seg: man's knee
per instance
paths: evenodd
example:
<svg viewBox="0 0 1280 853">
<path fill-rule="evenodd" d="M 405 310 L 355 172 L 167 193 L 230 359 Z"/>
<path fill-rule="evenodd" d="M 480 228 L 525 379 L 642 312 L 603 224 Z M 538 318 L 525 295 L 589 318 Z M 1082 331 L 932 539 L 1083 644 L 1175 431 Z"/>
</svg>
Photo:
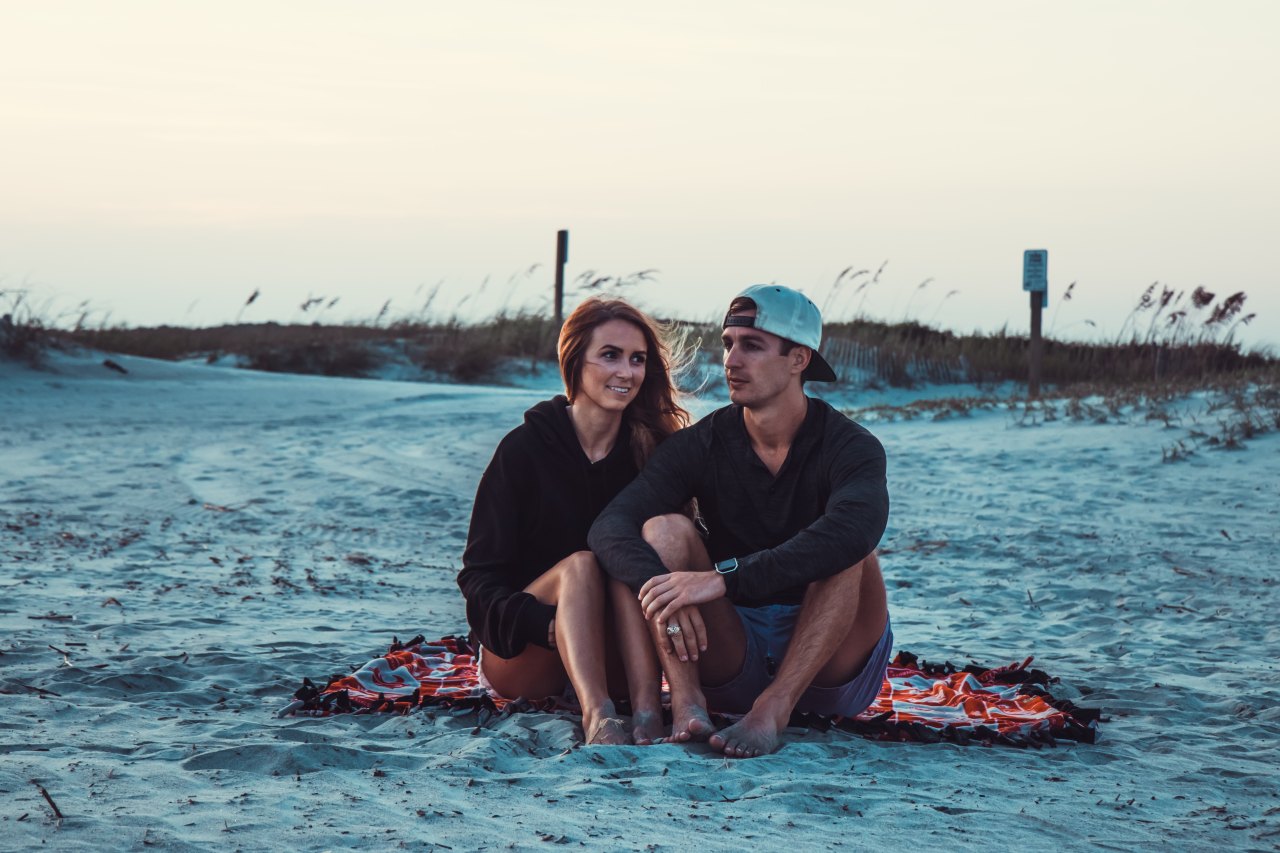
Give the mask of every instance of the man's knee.
<svg viewBox="0 0 1280 853">
<path fill-rule="evenodd" d="M 872 617 L 881 612 L 887 612 L 887 597 L 877 553 L 873 551 L 862 560 L 831 576 L 809 583 L 802 603 L 807 607 L 820 606 L 814 604 L 837 601 L 856 602 L 856 611 L 850 610 L 849 618 Z"/>
<path fill-rule="evenodd" d="M 710 568 L 697 529 L 689 518 L 677 513 L 650 518 L 642 527 L 642 537 L 654 550 L 669 571 L 701 570 Z"/>
<path fill-rule="evenodd" d="M 814 583 L 821 584 L 825 581 L 861 583 L 862 579 L 869 573 L 879 574 L 880 568 L 877 554 L 874 550 L 862 560 L 830 576 Z"/>
<path fill-rule="evenodd" d="M 687 541 L 691 538 L 697 538 L 697 532 L 691 520 L 684 515 L 676 514 L 668 514 L 651 518 L 644 523 L 642 530 L 642 538 L 652 546 L 656 548 L 660 545 Z"/>
<path fill-rule="evenodd" d="M 880 565 L 878 557 L 878 552 L 874 550 L 860 561 L 849 567 L 845 572 L 851 575 L 865 578 L 869 575 L 879 575 L 880 571 Z"/>
</svg>

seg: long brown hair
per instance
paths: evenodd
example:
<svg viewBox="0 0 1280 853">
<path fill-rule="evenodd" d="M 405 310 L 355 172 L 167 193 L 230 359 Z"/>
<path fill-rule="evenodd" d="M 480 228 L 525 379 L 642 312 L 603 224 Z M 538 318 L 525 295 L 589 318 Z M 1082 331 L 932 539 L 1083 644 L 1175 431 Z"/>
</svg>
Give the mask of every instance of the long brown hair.
<svg viewBox="0 0 1280 853">
<path fill-rule="evenodd" d="M 560 332 L 558 347 L 560 368 L 568 399 L 572 404 L 580 389 L 583 362 L 595 328 L 612 320 L 623 320 L 637 327 L 644 336 L 647 350 L 645 377 L 635 401 L 624 410 L 623 418 L 630 425 L 632 447 L 637 467 L 642 467 L 659 442 L 690 423 L 690 415 L 677 401 L 678 392 L 671 376 L 671 353 L 656 322 L 624 300 L 592 297 L 579 304 L 565 321 Z"/>
</svg>

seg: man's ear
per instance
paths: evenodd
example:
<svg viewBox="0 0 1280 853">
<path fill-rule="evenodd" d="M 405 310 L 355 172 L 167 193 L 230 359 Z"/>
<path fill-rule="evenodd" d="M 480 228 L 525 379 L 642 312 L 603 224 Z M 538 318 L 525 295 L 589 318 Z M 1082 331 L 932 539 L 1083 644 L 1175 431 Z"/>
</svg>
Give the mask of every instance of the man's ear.
<svg viewBox="0 0 1280 853">
<path fill-rule="evenodd" d="M 803 373 L 808 366 L 812 359 L 813 352 L 810 348 L 800 345 L 796 345 L 791 351 L 793 373 Z"/>
</svg>

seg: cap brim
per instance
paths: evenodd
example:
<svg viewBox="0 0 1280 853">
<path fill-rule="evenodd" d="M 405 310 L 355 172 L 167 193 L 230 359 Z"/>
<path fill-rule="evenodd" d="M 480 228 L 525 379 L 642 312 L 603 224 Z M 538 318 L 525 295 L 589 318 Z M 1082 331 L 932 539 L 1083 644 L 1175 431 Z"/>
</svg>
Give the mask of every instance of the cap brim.
<svg viewBox="0 0 1280 853">
<path fill-rule="evenodd" d="M 833 382 L 837 381 L 837 376 L 829 364 L 817 350 L 811 348 L 811 360 L 801 377 L 806 381 L 812 381 Z"/>
</svg>

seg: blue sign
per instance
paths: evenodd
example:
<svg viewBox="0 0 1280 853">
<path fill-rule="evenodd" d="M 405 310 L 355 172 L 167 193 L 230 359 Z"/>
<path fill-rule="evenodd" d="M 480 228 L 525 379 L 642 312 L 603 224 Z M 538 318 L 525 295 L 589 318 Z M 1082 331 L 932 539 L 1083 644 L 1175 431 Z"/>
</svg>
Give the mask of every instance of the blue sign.
<svg viewBox="0 0 1280 853">
<path fill-rule="evenodd" d="M 1029 292 L 1038 292 L 1042 294 L 1042 307 L 1047 307 L 1048 297 L 1048 284 L 1047 277 L 1048 255 L 1047 250 L 1025 250 L 1024 255 L 1023 278 L 1023 290 Z"/>
</svg>

